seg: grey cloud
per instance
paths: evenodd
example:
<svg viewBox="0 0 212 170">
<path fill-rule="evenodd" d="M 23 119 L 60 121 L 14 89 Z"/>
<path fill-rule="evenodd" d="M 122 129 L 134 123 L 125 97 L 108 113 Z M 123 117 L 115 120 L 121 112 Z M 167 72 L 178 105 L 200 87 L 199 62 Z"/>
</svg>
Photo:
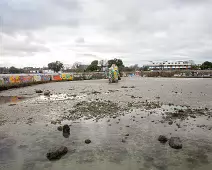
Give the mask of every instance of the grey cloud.
<svg viewBox="0 0 212 170">
<path fill-rule="evenodd" d="M 67 49 L 71 50 L 80 55 L 89 58 L 94 58 L 97 53 L 101 55 L 111 55 L 111 57 L 122 56 L 128 62 L 132 61 L 139 62 L 150 60 L 168 60 L 187 59 L 202 60 L 209 59 L 212 53 L 209 49 L 212 44 L 212 0 L 159 0 L 161 1 L 151 0 L 146 1 L 144 0 L 91 0 L 87 1 L 81 0 L 43 0 L 29 1 L 18 0 L 14 1 L 10 0 L 1 0 L 0 5 L 0 13 L 3 23 L 3 31 L 10 35 L 12 34 L 23 34 L 29 37 L 27 41 L 31 42 L 29 49 L 25 49 L 16 45 L 16 47 L 7 47 L 13 49 L 21 49 L 21 51 L 33 51 L 39 53 L 39 49 L 44 52 L 47 49 L 45 43 L 52 43 L 45 39 L 39 41 L 31 32 L 43 31 L 46 28 L 50 28 L 62 26 L 68 29 L 75 28 L 74 32 L 68 32 L 64 31 L 64 37 L 71 37 L 72 44 L 67 45 Z M 51 34 L 57 41 L 61 35 Z M 33 42 L 38 45 L 33 46 Z M 102 35 L 101 39 L 98 35 Z M 38 48 L 33 50 L 32 48 Z"/>
<path fill-rule="evenodd" d="M 11 0 L 1 0 L 0 5 L 0 11 L 2 31 L 5 32 L 12 32 L 28 30 L 41 29 L 47 27 L 61 25 L 66 25 L 74 27 L 78 25 L 78 12 L 80 11 L 80 7 L 77 0 L 69 0 L 71 1 L 63 0 L 58 1 L 56 0 L 38 0 L 34 1 L 28 0 L 19 0 L 15 1 Z"/>
<path fill-rule="evenodd" d="M 76 39 L 75 42 L 78 43 L 84 43 L 85 41 L 83 37 L 80 37 Z"/>
<path fill-rule="evenodd" d="M 40 44 L 33 40 L 34 39 L 29 39 L 29 37 L 19 39 L 19 41 L 16 37 L 10 36 L 9 36 L 6 34 L 2 34 L 2 42 L 1 47 L 2 45 L 2 50 L 3 56 L 20 56 L 18 57 L 33 55 L 36 53 L 41 52 L 49 52 L 49 50 L 44 44 Z"/>
</svg>

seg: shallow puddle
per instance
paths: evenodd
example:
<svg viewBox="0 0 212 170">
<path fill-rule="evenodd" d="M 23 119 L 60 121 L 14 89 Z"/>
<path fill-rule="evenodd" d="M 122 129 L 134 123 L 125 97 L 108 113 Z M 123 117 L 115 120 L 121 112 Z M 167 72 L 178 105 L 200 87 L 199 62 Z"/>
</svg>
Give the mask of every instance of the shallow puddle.
<svg viewBox="0 0 212 170">
<path fill-rule="evenodd" d="M 27 99 L 26 97 L 16 96 L 0 96 L 0 104 L 10 103 L 14 103 L 14 104 Z"/>
</svg>

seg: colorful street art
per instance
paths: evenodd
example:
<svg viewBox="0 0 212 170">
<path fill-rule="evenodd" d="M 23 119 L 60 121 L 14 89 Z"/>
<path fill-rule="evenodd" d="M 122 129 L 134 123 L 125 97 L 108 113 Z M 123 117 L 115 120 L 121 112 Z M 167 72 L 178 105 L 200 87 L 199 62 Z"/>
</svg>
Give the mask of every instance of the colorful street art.
<svg viewBox="0 0 212 170">
<path fill-rule="evenodd" d="M 0 86 L 3 86 L 4 84 L 4 79 L 2 78 L 0 78 Z"/>
<path fill-rule="evenodd" d="M 70 74 L 62 74 L 62 79 L 65 80 L 73 80 L 73 76 Z"/>
<path fill-rule="evenodd" d="M 41 75 L 41 81 L 50 81 L 51 80 L 51 76 L 49 75 Z"/>
<path fill-rule="evenodd" d="M 35 82 L 40 82 L 41 80 L 41 76 L 39 75 L 34 75 L 33 78 Z"/>
<path fill-rule="evenodd" d="M 60 75 L 53 75 L 52 78 L 53 81 L 61 81 L 62 79 Z"/>
<path fill-rule="evenodd" d="M 9 78 L 10 84 L 16 84 L 20 83 L 20 76 L 10 76 Z"/>
<path fill-rule="evenodd" d="M 28 83 L 33 82 L 33 76 L 20 76 L 20 82 L 23 83 Z"/>
</svg>

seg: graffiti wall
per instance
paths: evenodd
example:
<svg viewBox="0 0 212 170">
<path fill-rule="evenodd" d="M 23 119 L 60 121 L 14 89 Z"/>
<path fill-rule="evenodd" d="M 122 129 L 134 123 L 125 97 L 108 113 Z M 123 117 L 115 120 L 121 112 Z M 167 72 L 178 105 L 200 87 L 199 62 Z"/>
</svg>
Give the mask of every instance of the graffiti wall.
<svg viewBox="0 0 212 170">
<path fill-rule="evenodd" d="M 62 79 L 60 75 L 52 75 L 52 80 L 55 81 L 61 81 Z"/>
<path fill-rule="evenodd" d="M 20 76 L 10 76 L 9 78 L 10 84 L 18 84 L 22 81 L 20 81 Z"/>
<path fill-rule="evenodd" d="M 2 78 L 0 78 L 0 86 L 3 86 L 4 84 L 4 79 Z"/>
<path fill-rule="evenodd" d="M 46 81 L 50 81 L 51 80 L 51 76 L 49 75 L 41 75 L 41 81 L 44 81 L 42 82 Z"/>
<path fill-rule="evenodd" d="M 33 82 L 34 78 L 33 80 L 33 76 L 20 76 L 20 82 L 23 83 L 29 83 Z"/>
<path fill-rule="evenodd" d="M 73 75 L 69 74 L 65 73 L 67 74 L 62 74 L 61 76 L 63 80 L 73 80 Z"/>
<path fill-rule="evenodd" d="M 41 76 L 39 75 L 34 75 L 33 78 L 35 82 L 40 82 L 41 80 Z"/>
</svg>

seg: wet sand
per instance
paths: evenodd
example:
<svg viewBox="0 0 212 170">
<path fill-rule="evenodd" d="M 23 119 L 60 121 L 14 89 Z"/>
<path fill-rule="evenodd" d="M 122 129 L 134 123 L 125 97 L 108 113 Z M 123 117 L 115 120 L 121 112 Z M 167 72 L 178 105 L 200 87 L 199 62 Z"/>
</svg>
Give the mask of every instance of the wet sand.
<svg viewBox="0 0 212 170">
<path fill-rule="evenodd" d="M 69 82 L 61 82 L 39 85 L 17 89 L 13 89 L 6 91 L 0 92 L 0 169 L 11 170 L 25 169 L 36 170 L 43 169 L 62 170 L 71 169 L 91 169 L 142 170 L 146 169 L 157 170 L 188 170 L 192 169 L 205 170 L 212 170 L 212 79 L 186 79 L 164 78 L 125 78 L 117 84 L 108 84 L 108 80 L 100 80 Z M 53 146 L 66 146 L 69 150 L 67 154 L 59 160 L 51 162 L 46 158 L 46 154 Z M 166 135 L 168 138 L 173 137 L 180 137 L 183 145 L 183 149 L 177 150 L 170 147 L 168 143 L 162 144 L 157 140 L 159 135 Z M 57 127 L 66 124 L 70 125 L 70 136 L 63 136 L 62 132 L 58 131 Z M 46 90 L 50 90 L 51 94 L 50 97 L 35 93 L 35 89 Z M 91 144 L 85 144 L 85 139 L 91 139 Z M 187 116 L 176 116 L 175 113 L 180 113 Z M 170 120 L 174 122 L 170 125 Z"/>
</svg>

